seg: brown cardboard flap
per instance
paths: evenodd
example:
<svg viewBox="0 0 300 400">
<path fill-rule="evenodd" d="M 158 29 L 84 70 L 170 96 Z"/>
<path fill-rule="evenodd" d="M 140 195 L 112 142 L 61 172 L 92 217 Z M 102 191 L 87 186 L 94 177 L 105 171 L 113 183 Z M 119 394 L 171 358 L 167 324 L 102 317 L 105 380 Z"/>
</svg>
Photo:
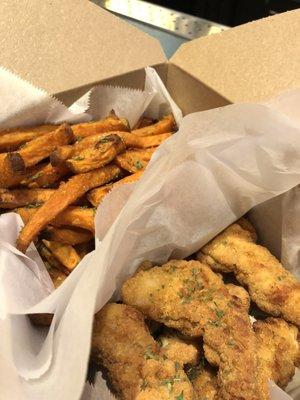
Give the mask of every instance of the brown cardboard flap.
<svg viewBox="0 0 300 400">
<path fill-rule="evenodd" d="M 0 64 L 29 81 L 53 94 L 82 86 L 154 64 L 165 61 L 165 56 L 158 41 L 87 0 L 0 0 L 0 52 L 1 56 Z"/>
<path fill-rule="evenodd" d="M 194 40 L 181 46 L 170 61 L 196 78 L 231 102 L 248 101 L 258 101 L 277 94 L 285 90 L 300 87 L 300 39 L 299 35 L 300 19 L 300 9 L 267 18 L 230 29 L 221 33 Z"/>
</svg>

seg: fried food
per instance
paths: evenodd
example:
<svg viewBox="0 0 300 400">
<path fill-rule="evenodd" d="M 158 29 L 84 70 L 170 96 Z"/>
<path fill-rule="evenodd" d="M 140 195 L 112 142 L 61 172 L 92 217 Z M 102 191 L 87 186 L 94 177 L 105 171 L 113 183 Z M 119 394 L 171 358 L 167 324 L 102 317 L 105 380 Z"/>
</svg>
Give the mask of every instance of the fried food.
<svg viewBox="0 0 300 400">
<path fill-rule="evenodd" d="M 92 357 L 106 368 L 111 382 L 120 399 L 125 400 L 152 400 L 157 399 L 194 400 L 194 391 L 184 372 L 178 364 L 161 356 L 159 351 L 159 347 L 150 334 L 143 317 L 140 312 L 129 306 L 121 304 L 108 304 L 99 312 L 95 315 L 92 339 Z"/>
<path fill-rule="evenodd" d="M 73 133 L 71 127 L 67 124 L 63 124 L 52 132 L 50 132 L 28 142 L 17 152 L 7 153 L 5 161 L 6 163 L 12 171 L 24 171 L 25 169 L 38 163 L 42 160 L 46 158 L 54 151 L 57 146 L 68 144 L 74 140 Z"/>
<path fill-rule="evenodd" d="M 71 158 L 66 161 L 66 165 L 75 173 L 82 173 L 90 171 L 104 166 L 110 163 L 117 155 L 125 150 L 125 145 L 118 135 L 111 134 L 98 141 L 93 148 L 88 148 L 82 151 L 77 155 Z"/>
<path fill-rule="evenodd" d="M 161 134 L 174 131 L 176 130 L 176 123 L 172 114 L 169 115 L 164 117 L 163 119 L 152 125 L 133 130 L 132 133 L 138 136 L 149 136 Z"/>
<path fill-rule="evenodd" d="M 217 374 L 215 370 L 208 366 L 200 366 L 200 368 L 194 369 L 191 371 L 194 373 L 188 373 L 188 376 L 193 386 L 196 396 L 196 400 L 218 400 L 218 387 Z"/>
<path fill-rule="evenodd" d="M 45 188 L 50 187 L 57 183 L 61 179 L 65 177 L 71 173 L 68 168 L 64 165 L 59 166 L 55 167 L 48 163 L 39 164 L 33 167 L 33 171 L 21 180 L 20 184 L 29 188 Z"/>
<path fill-rule="evenodd" d="M 268 399 L 268 394 L 264 390 L 264 384 L 257 368 L 258 363 L 256 351 L 255 336 L 245 307 L 240 300 L 231 295 L 220 277 L 207 266 L 196 261 L 172 260 L 161 267 L 157 267 L 144 271 L 140 271 L 123 285 L 122 292 L 124 302 L 142 311 L 146 316 L 164 324 L 169 327 L 177 329 L 185 335 L 192 337 L 203 336 L 204 343 L 211 347 L 219 356 L 221 361 L 219 367 L 218 378 L 220 386 L 219 398 L 228 400 L 239 399 Z"/>
<path fill-rule="evenodd" d="M 132 183 L 138 180 L 139 180 L 142 175 L 143 171 L 139 171 L 134 174 L 130 175 L 111 184 L 108 184 L 94 189 L 89 192 L 88 191 L 87 197 L 90 202 L 93 206 L 97 207 L 105 196 L 107 194 L 114 188 L 118 186 L 123 184 Z"/>
<path fill-rule="evenodd" d="M 79 141 L 72 145 L 61 146 L 54 151 L 50 156 L 50 161 L 53 166 L 57 166 L 60 165 L 69 159 L 80 157 L 86 157 L 81 154 L 84 150 L 90 149 L 94 147 L 102 141 L 105 143 L 107 139 L 104 139 L 113 135 L 117 135 L 121 139 L 122 139 L 126 147 L 126 148 L 130 148 L 145 149 L 159 146 L 161 143 L 172 135 L 172 133 L 165 133 L 153 136 L 145 137 L 139 137 L 129 132 L 115 131 L 107 132 L 85 137 Z"/>
<path fill-rule="evenodd" d="M 125 170 L 131 173 L 135 173 L 145 169 L 149 162 L 153 154 L 156 149 L 154 148 L 150 148 L 152 149 L 142 150 L 129 150 L 123 153 L 118 155 L 115 160 L 116 164 Z"/>
<path fill-rule="evenodd" d="M 15 190 L 0 189 L 0 208 L 7 209 L 13 209 L 17 207 L 20 207 L 32 204 L 36 204 L 40 205 L 46 201 L 51 197 L 55 190 L 51 189 L 13 189 Z"/>
<path fill-rule="evenodd" d="M 71 228 L 63 227 L 59 228 L 51 226 L 47 226 L 40 236 L 44 239 L 61 243 L 73 246 L 79 244 L 87 242 L 93 238 L 93 234 L 89 231 L 84 229 L 76 228 Z"/>
<path fill-rule="evenodd" d="M 153 119 L 148 117 L 142 116 L 133 127 L 132 129 L 134 130 L 145 127 L 151 125 L 155 122 Z"/>
<path fill-rule="evenodd" d="M 54 278 L 56 283 L 53 282 L 56 288 L 55 284 L 59 285 L 65 278 L 68 274 L 68 271 L 60 262 L 43 243 L 39 242 L 38 244 L 37 242 L 37 248 L 42 258 L 45 262 L 49 275 Z"/>
<path fill-rule="evenodd" d="M 44 229 L 54 218 L 89 190 L 95 187 L 100 186 L 112 180 L 120 173 L 120 169 L 114 165 L 110 165 L 84 174 L 80 174 L 72 177 L 66 183 L 62 183 L 48 201 L 41 206 L 25 226 L 19 235 L 17 242 L 17 247 L 20 251 L 25 252 L 31 242 L 36 238 L 40 231 Z"/>
<path fill-rule="evenodd" d="M 165 329 L 163 333 L 158 336 L 157 340 L 160 346 L 161 350 L 161 354 L 163 354 L 169 359 L 180 364 L 181 368 L 188 364 L 192 365 L 196 365 L 199 361 L 199 350 L 196 341 L 186 339 L 182 339 L 176 331 L 170 330 Z"/>
<path fill-rule="evenodd" d="M 10 130 L 0 132 L 0 152 L 8 152 L 13 151 L 19 148 L 20 146 L 29 141 L 45 134 L 53 131 L 58 127 L 54 125 L 43 125 L 40 126 L 25 128 L 10 129 Z"/>
<path fill-rule="evenodd" d="M 288 323 L 281 319 L 270 317 L 263 321 L 256 321 L 253 325 L 258 344 L 259 367 L 266 379 L 272 379 L 279 387 L 284 388 L 291 381 L 295 373 L 295 367 L 299 363 L 300 349 L 299 337 L 297 340 L 298 332 L 299 334 L 297 327 Z"/>
<path fill-rule="evenodd" d="M 43 239 L 42 241 L 43 243 L 56 259 L 64 266 L 64 270 L 62 271 L 68 270 L 66 271 L 71 272 L 78 264 L 81 260 L 80 256 L 72 246 L 57 242 L 51 241 L 50 241 Z"/>
<path fill-rule="evenodd" d="M 114 115 L 110 115 L 102 120 L 85 123 L 77 124 L 72 126 L 75 137 L 80 139 L 85 137 L 94 135 L 105 132 L 116 131 L 129 131 L 128 121 L 122 118 L 120 119 Z"/>
<path fill-rule="evenodd" d="M 94 222 L 95 210 L 91 208 L 82 207 L 78 206 L 69 206 L 62 212 L 53 219 L 49 224 L 57 227 L 64 226 L 75 227 L 85 229 L 94 232 Z M 30 207 L 23 207 L 13 210 L 20 215 L 24 223 L 27 224 L 33 217 L 36 213 L 40 206 L 36 205 L 30 205 Z"/>
<path fill-rule="evenodd" d="M 300 282 L 288 271 L 279 262 L 266 248 L 254 243 L 253 238 L 249 232 L 237 224 L 233 224 L 201 249 L 197 256 L 199 260 L 208 264 L 213 269 L 217 271 L 228 272 L 233 272 L 237 280 L 248 289 L 251 299 L 264 311 L 274 316 L 281 317 L 286 320 L 300 326 Z"/>
</svg>

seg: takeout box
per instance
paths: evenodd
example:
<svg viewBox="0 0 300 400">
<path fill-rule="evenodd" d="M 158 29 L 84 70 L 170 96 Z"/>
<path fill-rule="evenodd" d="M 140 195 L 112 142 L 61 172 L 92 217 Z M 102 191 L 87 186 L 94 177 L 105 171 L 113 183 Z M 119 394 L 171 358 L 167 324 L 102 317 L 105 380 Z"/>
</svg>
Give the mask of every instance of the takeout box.
<svg viewBox="0 0 300 400">
<path fill-rule="evenodd" d="M 144 67 L 150 65 L 156 68 L 175 101 L 185 114 L 226 105 L 231 103 L 249 101 L 259 101 L 300 85 L 300 70 L 299 65 L 300 43 L 297 32 L 300 22 L 300 10 L 288 12 L 250 23 L 213 35 L 196 39 L 181 46 L 168 62 L 158 41 L 87 0 L 58 0 L 30 1 L 7 0 L 0 3 L 1 65 L 24 79 L 54 95 L 65 103 L 70 104 L 89 88 L 99 83 L 104 83 L 140 88 L 144 86 Z"/>
<path fill-rule="evenodd" d="M 52 0 L 26 2 L 13 0 L 0 3 L 1 22 L 0 26 L 1 40 L 1 65 L 34 85 L 43 89 L 69 105 L 94 85 L 107 84 L 143 88 L 145 72 L 143 67 L 150 65 L 155 67 L 176 102 L 186 114 L 242 101 L 259 101 L 280 93 L 285 90 L 299 87 L 300 80 L 299 59 L 300 49 L 296 34 L 296 28 L 300 20 L 300 11 L 291 12 L 229 30 L 219 35 L 195 40 L 182 46 L 168 63 L 158 42 L 121 20 L 86 1 Z M 55 388 L 56 398 L 67 398 L 59 387 L 65 363 L 75 361 L 68 381 L 78 395 L 84 377 L 85 361 L 79 362 L 70 343 L 74 343 L 72 334 L 84 337 L 79 347 L 86 363 L 88 358 L 89 335 L 95 301 L 98 305 L 110 297 L 115 282 L 120 282 L 128 272 L 121 269 L 116 272 L 109 271 L 109 281 L 102 292 L 96 294 L 94 285 L 99 278 L 97 268 L 91 269 L 92 255 L 85 260 L 85 267 L 74 271 L 67 280 L 70 298 L 56 310 L 55 301 L 61 293 L 59 289 L 44 301 L 50 311 L 56 311 L 57 326 L 53 324 L 42 346 L 40 341 L 32 346 L 29 336 L 24 335 L 16 345 L 17 350 L 33 348 L 34 356 L 30 361 L 28 369 L 19 353 L 13 355 L 22 376 L 8 382 L 13 390 L 23 389 L 25 394 L 32 393 L 30 400 L 45 398 Z M 207 209 L 206 218 L 222 220 L 222 224 L 231 223 L 234 216 L 229 206 L 236 205 L 235 198 L 222 213 L 212 216 Z M 103 234 L 102 239 L 106 253 L 115 248 L 117 231 L 110 230 L 108 237 Z M 162 178 L 169 170 L 162 157 L 158 161 L 156 175 Z M 75 332 L 65 335 L 67 323 L 76 316 L 80 321 Z M 15 334 L 19 328 L 29 333 L 29 328 L 24 321 L 18 322 L 16 318 L 11 321 Z M 142 193 L 135 196 L 136 204 L 131 209 L 132 222 L 141 203 Z M 104 203 L 104 211 L 114 219 L 118 210 L 112 210 L 114 203 Z M 186 184 L 180 188 L 186 193 L 190 191 L 189 179 L 196 179 L 199 174 L 187 175 Z M 194 210 L 203 203 L 212 202 L 203 195 L 192 204 Z M 200 222 L 186 218 L 179 226 L 198 223 L 200 228 Z M 160 249 L 160 253 L 171 251 L 168 243 Z M 207 174 L 205 189 L 213 180 L 212 176 Z M 277 192 L 288 190 L 289 184 L 281 185 Z M 116 264 L 127 257 L 117 253 Z M 171 255 L 183 256 L 184 247 Z M 56 329 L 53 343 L 48 339 Z M 174 178 L 173 198 L 179 193 L 174 192 L 176 183 Z M 190 123 L 197 123 L 197 118 L 191 117 Z M 135 246 L 131 241 L 127 253 Z M 63 314 L 63 306 L 68 310 L 67 316 Z M 189 234 L 186 246 L 193 239 Z M 193 133 L 189 127 L 186 137 Z M 175 151 L 181 151 L 178 143 Z M 9 331 L 9 322 L 4 330 Z M 51 374 L 53 380 L 46 381 Z M 248 150 L 245 143 L 244 152 Z"/>
</svg>

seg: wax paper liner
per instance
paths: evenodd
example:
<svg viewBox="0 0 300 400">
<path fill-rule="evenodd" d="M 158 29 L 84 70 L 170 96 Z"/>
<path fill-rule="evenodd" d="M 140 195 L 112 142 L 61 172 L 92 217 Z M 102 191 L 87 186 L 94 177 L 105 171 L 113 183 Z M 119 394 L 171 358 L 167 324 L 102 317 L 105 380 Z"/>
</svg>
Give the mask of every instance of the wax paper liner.
<svg viewBox="0 0 300 400">
<path fill-rule="evenodd" d="M 4 336 L 0 350 L 6 366 L 5 372 L 6 378 L 1 380 L 3 398 L 17 399 L 44 400 L 51 398 L 69 400 L 78 399 L 84 386 L 88 357 L 93 314 L 113 295 L 117 298 L 121 282 L 133 272 L 140 261 L 146 258 L 158 262 L 164 262 L 170 257 L 183 257 L 195 251 L 226 226 L 256 205 L 286 192 L 297 185 L 300 180 L 300 166 L 298 157 L 300 146 L 299 126 L 286 116 L 268 106 L 249 104 L 232 106 L 190 115 L 182 120 L 179 132 L 165 142 L 156 153 L 140 182 L 136 185 L 117 188 L 108 195 L 96 215 L 97 241 L 96 250 L 86 257 L 60 288 L 29 309 L 16 306 L 12 315 L 1 321 L 0 329 Z M 44 350 L 50 343 L 51 332 L 39 332 L 27 323 L 22 314 L 36 312 L 54 312 L 52 352 Z M 20 259 L 20 267 L 26 265 Z M 12 381 L 18 386 L 12 388 Z"/>
</svg>

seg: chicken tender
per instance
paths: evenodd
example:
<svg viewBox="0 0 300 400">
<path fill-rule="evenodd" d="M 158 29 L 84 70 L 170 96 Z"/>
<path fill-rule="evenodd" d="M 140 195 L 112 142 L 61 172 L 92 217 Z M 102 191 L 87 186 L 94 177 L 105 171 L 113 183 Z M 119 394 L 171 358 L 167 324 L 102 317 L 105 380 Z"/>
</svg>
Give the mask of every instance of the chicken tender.
<svg viewBox="0 0 300 400">
<path fill-rule="evenodd" d="M 211 347 L 219 356 L 221 361 L 219 367 L 218 378 L 220 386 L 219 399 L 234 400 L 269 399 L 268 392 L 263 392 L 264 385 L 257 369 L 257 359 L 254 333 L 247 313 L 240 300 L 231 295 L 220 277 L 207 266 L 195 261 L 173 260 L 162 266 L 139 272 L 124 284 L 122 290 L 124 302 L 137 308 L 150 318 L 162 323 L 171 328 L 177 329 L 185 335 L 193 337 L 203 336 L 204 343 Z"/>
<path fill-rule="evenodd" d="M 191 380 L 193 387 L 195 391 L 197 400 L 218 400 L 218 387 L 217 374 L 215 370 L 208 366 L 197 369 L 196 373 L 188 374 L 188 375 Z"/>
<path fill-rule="evenodd" d="M 199 350 L 196 342 L 187 339 L 185 340 L 181 338 L 177 332 L 170 330 L 166 330 L 158 337 L 158 341 L 161 347 L 161 353 L 166 355 L 165 356 L 169 359 L 180 364 L 182 367 L 188 364 L 192 365 L 196 365 L 199 361 Z"/>
<path fill-rule="evenodd" d="M 97 362 L 101 363 L 107 369 L 110 380 L 117 393 L 122 400 L 145 400 L 170 399 L 177 400 L 181 399 L 194 400 L 194 391 L 185 373 L 178 363 L 173 362 L 160 354 L 160 348 L 150 334 L 143 317 L 140 312 L 129 306 L 121 304 L 108 304 L 99 312 L 95 316 L 92 340 L 92 354 Z"/>
<path fill-rule="evenodd" d="M 300 326 L 300 282 L 288 271 L 279 262 L 267 249 L 257 244 L 253 243 L 253 237 L 249 231 L 244 229 L 238 224 L 233 224 L 202 248 L 196 257 L 202 262 L 206 263 L 214 270 L 225 272 L 233 272 L 240 283 L 247 287 L 251 299 L 264 311 L 274 316 L 281 317 L 286 320 Z"/>
<path fill-rule="evenodd" d="M 283 388 L 291 381 L 295 373 L 295 365 L 299 362 L 300 348 L 300 344 L 297 338 L 298 332 L 298 328 L 290 324 L 281 319 L 275 318 L 268 318 L 263 321 L 256 321 L 254 324 L 254 329 L 258 344 L 259 366 L 266 378 L 271 379 L 279 386 Z"/>
</svg>

